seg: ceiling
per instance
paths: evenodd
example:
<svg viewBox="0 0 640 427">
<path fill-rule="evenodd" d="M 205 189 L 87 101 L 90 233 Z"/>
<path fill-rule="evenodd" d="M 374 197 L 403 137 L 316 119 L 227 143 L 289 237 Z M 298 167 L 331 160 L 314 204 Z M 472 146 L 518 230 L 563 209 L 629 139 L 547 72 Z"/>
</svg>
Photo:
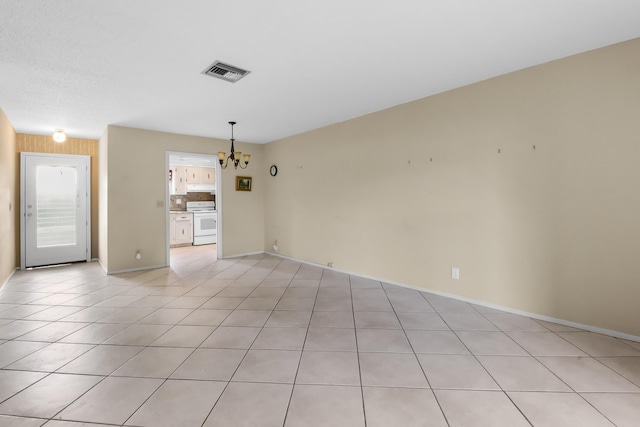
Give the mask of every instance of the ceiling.
<svg viewBox="0 0 640 427">
<path fill-rule="evenodd" d="M 264 143 L 345 120 L 506 73 L 640 36 L 640 0 L 281 0 L 184 0 L 0 0 L 0 105 L 18 133 L 49 134 L 56 128 L 64 128 L 71 137 L 99 138 L 108 124 L 227 139 L 231 136 L 228 121 L 236 120 L 235 137 L 241 141 Z M 200 73 L 217 59 L 252 72 L 245 78 L 233 84 Z"/>
</svg>

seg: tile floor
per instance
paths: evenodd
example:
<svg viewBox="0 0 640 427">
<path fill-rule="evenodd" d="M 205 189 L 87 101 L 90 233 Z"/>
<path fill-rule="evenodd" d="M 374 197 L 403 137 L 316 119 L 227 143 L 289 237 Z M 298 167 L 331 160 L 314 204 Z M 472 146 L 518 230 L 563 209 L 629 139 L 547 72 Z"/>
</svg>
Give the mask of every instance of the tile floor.
<svg viewBox="0 0 640 427">
<path fill-rule="evenodd" d="M 0 426 L 78 427 L 83 426 L 369 426 L 640 426 L 640 344 L 535 320 L 266 255 L 215 262 L 215 246 L 172 249 L 172 268 L 108 276 L 94 263 L 16 273 L 0 295 Z"/>
</svg>

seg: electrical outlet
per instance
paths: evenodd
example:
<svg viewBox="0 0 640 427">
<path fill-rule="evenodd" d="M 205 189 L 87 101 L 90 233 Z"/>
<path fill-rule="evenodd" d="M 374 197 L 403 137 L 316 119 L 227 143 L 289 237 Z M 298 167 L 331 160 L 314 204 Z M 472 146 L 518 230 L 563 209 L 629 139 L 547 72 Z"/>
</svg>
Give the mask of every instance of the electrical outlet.
<svg viewBox="0 0 640 427">
<path fill-rule="evenodd" d="M 452 267 L 451 273 L 452 279 L 459 280 L 460 278 L 460 272 L 458 267 Z"/>
<path fill-rule="evenodd" d="M 328 262 L 327 265 L 328 267 L 332 268 L 333 266 L 333 262 Z"/>
<path fill-rule="evenodd" d="M 181 203 L 182 205 L 182 199 L 178 198 L 177 200 L 176 198 L 176 204 L 180 205 Z"/>
</svg>

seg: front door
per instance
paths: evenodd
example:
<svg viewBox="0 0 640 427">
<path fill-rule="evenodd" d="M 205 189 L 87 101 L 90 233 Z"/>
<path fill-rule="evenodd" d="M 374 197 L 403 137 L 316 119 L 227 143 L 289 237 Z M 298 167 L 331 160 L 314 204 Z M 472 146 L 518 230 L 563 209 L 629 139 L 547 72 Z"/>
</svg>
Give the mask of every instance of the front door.
<svg viewBox="0 0 640 427">
<path fill-rule="evenodd" d="M 90 260 L 89 250 L 90 246 L 90 206 L 89 197 L 90 187 L 89 156 L 47 154 L 38 153 L 21 153 L 21 268 Z"/>
</svg>

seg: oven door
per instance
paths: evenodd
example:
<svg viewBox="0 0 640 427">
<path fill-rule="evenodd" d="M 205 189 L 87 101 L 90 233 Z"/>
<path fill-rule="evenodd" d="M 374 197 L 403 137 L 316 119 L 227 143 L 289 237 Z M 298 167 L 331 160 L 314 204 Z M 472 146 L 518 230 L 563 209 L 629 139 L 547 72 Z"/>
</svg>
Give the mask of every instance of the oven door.
<svg viewBox="0 0 640 427">
<path fill-rule="evenodd" d="M 194 212 L 194 245 L 212 244 L 217 242 L 217 213 L 213 212 Z"/>
</svg>

